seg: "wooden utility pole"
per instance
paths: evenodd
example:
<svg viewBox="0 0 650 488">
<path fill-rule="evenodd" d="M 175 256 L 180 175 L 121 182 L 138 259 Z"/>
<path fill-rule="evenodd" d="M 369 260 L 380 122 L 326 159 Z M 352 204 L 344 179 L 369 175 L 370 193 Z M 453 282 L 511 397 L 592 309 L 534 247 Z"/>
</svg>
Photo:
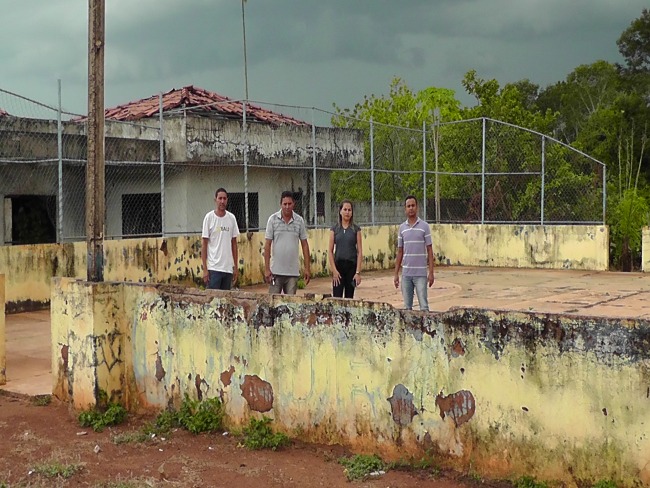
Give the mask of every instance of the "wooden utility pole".
<svg viewBox="0 0 650 488">
<path fill-rule="evenodd" d="M 87 279 L 88 281 L 99 282 L 103 281 L 104 261 L 103 245 L 105 216 L 105 192 L 104 111 L 104 53 L 105 31 L 105 0 L 89 0 L 88 91 L 86 198 Z"/>
</svg>

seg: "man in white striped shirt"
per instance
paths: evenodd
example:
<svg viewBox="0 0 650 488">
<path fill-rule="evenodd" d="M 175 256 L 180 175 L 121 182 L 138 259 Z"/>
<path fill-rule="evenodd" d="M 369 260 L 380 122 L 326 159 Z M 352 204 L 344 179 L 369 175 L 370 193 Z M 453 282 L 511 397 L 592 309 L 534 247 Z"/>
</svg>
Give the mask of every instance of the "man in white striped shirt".
<svg viewBox="0 0 650 488">
<path fill-rule="evenodd" d="M 405 200 L 405 212 L 407 220 L 400 225 L 398 233 L 396 262 L 395 267 L 394 284 L 397 289 L 400 283 L 399 271 L 402 267 L 402 292 L 405 309 L 411 310 L 413 306 L 414 289 L 418 297 L 418 301 L 421 311 L 428 311 L 427 283 L 430 288 L 434 282 L 434 262 L 431 233 L 429 225 L 418 217 L 418 206 L 416 196 L 408 195 Z"/>
</svg>

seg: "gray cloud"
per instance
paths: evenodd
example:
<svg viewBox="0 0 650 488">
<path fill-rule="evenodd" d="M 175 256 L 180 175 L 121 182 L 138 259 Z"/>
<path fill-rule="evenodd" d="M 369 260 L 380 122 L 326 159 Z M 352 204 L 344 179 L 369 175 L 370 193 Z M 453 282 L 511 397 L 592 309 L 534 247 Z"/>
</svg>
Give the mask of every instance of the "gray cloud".
<svg viewBox="0 0 650 488">
<path fill-rule="evenodd" d="M 543 85 L 563 79 L 575 67 L 600 59 L 619 61 L 615 40 L 647 4 L 647 0 L 616 2 L 609 0 L 493 0 L 330 0 L 323 2 L 248 0 L 246 7 L 249 85 L 252 100 L 331 108 L 332 102 L 349 107 L 366 95 L 387 93 L 391 78 L 398 75 L 415 90 L 431 86 L 452 88 L 463 102 L 472 103 L 462 91 L 461 80 L 466 71 L 475 68 L 482 78 L 495 78 L 504 83 L 526 78 Z M 236 0 L 112 0 L 106 2 L 106 103 L 107 107 L 189 84 L 200 86 L 234 98 L 244 97 L 241 4 Z M 0 18 L 0 87 L 49 104 L 56 104 L 56 78 L 62 78 L 64 107 L 83 113 L 86 105 L 87 49 L 87 0 L 20 0 L 5 10 Z M 0 95 L 0 106 L 13 102 Z"/>
</svg>

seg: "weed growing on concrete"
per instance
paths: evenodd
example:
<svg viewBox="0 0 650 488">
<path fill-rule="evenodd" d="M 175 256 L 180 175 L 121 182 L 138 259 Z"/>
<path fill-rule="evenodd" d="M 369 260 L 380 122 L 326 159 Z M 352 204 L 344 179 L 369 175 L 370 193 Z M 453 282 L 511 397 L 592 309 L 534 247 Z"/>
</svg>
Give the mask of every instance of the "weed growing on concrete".
<svg viewBox="0 0 650 488">
<path fill-rule="evenodd" d="M 186 395 L 179 411 L 177 414 L 178 424 L 194 434 L 205 432 L 214 432 L 222 429 L 224 413 L 221 401 L 217 398 L 213 398 L 200 401 L 191 399 Z M 167 418 L 161 420 L 162 425 L 167 425 L 163 422 L 173 422 L 175 417 Z"/>
<path fill-rule="evenodd" d="M 83 463 L 77 463 L 65 464 L 59 461 L 50 461 L 50 462 L 38 464 L 33 468 L 33 473 L 49 478 L 59 478 L 68 479 L 83 469 Z"/>
<path fill-rule="evenodd" d="M 547 484 L 543 482 L 538 482 L 534 477 L 528 476 L 524 476 L 514 481 L 514 488 L 548 488 Z"/>
<path fill-rule="evenodd" d="M 285 434 L 274 432 L 270 425 L 272 419 L 265 416 L 260 420 L 250 419 L 248 426 L 244 427 L 243 432 L 244 438 L 242 444 L 247 448 L 252 450 L 267 449 L 275 450 L 290 443 L 289 439 Z"/>
<path fill-rule="evenodd" d="M 105 411 L 93 410 L 82 411 L 78 417 L 79 422 L 82 427 L 92 427 L 94 431 L 101 432 L 105 427 L 122 423 L 127 418 L 127 411 L 121 405 L 112 403 L 108 405 Z"/>
<path fill-rule="evenodd" d="M 388 469 L 382 459 L 376 455 L 356 455 L 352 457 L 345 457 L 339 458 L 338 462 L 345 467 L 344 473 L 349 481 L 358 480 L 363 480 L 375 473 Z"/>
</svg>

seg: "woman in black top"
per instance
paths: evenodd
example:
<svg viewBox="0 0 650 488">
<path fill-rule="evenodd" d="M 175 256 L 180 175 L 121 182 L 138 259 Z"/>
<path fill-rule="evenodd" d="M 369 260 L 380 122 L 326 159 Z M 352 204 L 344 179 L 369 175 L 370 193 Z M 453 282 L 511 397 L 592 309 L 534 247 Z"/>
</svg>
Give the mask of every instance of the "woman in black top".
<svg viewBox="0 0 650 488">
<path fill-rule="evenodd" d="M 339 207 L 339 222 L 331 228 L 329 246 L 329 263 L 333 278 L 333 297 L 342 297 L 345 291 L 345 298 L 353 298 L 354 292 L 354 287 L 361 283 L 361 269 L 363 260 L 362 249 L 362 235 L 360 227 L 353 222 L 353 206 L 349 200 L 343 200 Z"/>
</svg>

